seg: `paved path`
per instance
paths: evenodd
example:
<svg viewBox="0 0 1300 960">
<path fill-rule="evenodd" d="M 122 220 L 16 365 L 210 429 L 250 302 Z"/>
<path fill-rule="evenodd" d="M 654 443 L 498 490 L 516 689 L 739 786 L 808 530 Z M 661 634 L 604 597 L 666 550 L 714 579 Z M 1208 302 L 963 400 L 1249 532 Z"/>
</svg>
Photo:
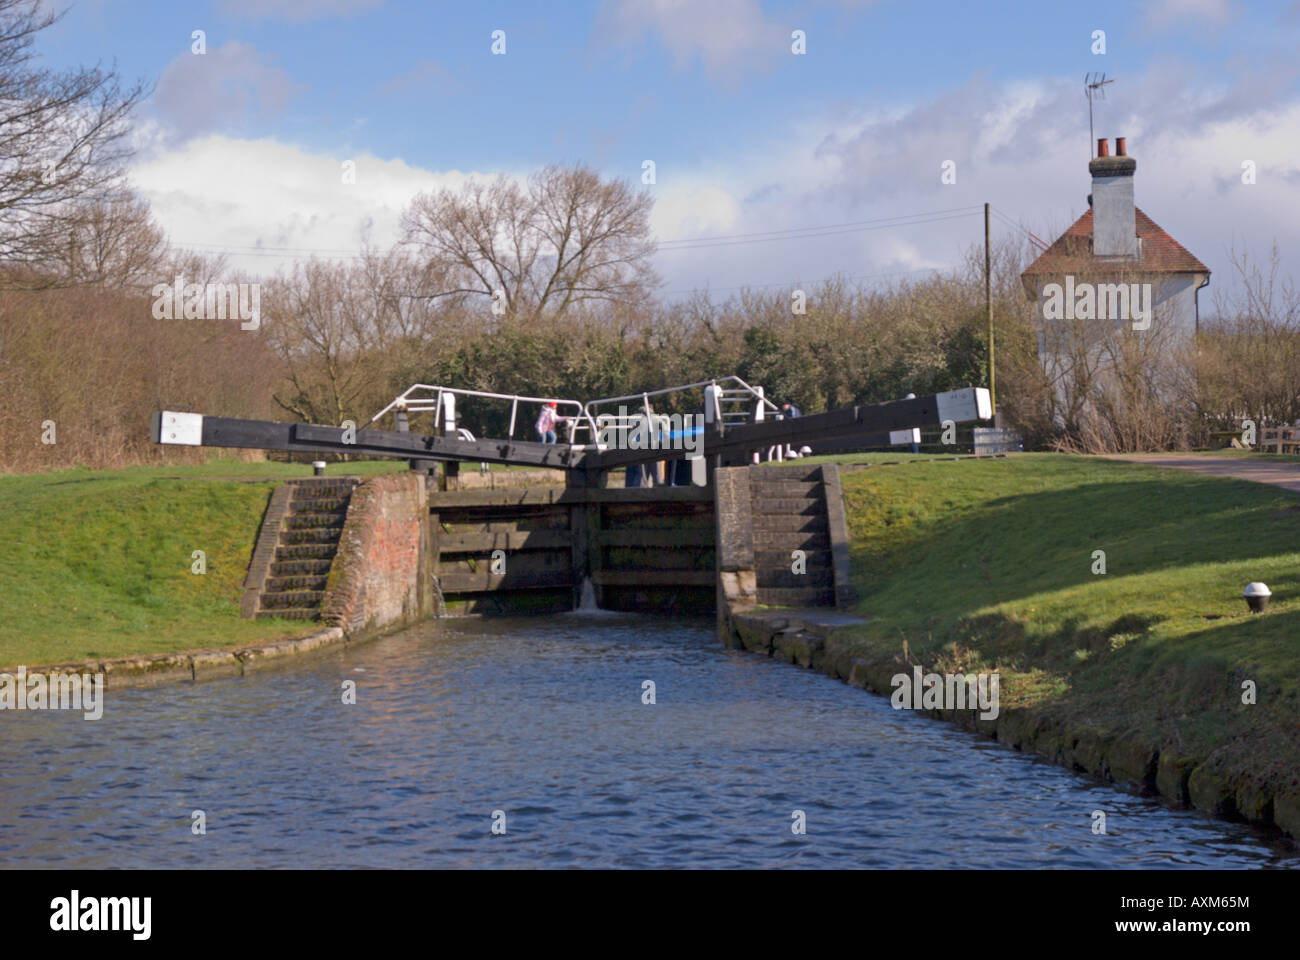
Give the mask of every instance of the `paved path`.
<svg viewBox="0 0 1300 960">
<path fill-rule="evenodd" d="M 1296 493 L 1300 493 L 1300 462 L 1293 463 L 1253 459 L 1173 454 L 1132 454 L 1108 456 L 1104 458 L 1193 471 L 1209 475 L 1246 480 L 1278 486 Z"/>
</svg>

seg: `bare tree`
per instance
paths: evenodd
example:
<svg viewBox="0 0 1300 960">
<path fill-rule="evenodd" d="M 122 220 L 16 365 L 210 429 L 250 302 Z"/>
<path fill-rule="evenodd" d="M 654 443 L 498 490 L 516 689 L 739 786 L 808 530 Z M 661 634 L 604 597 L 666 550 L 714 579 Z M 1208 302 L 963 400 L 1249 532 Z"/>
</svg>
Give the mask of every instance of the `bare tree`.
<svg viewBox="0 0 1300 960">
<path fill-rule="evenodd" d="M 67 241 L 63 250 L 54 252 L 58 259 L 58 275 L 74 284 L 109 286 L 118 288 L 148 286 L 159 280 L 169 255 L 163 232 L 153 220 L 148 203 L 135 195 L 123 192 L 122 196 L 84 207 L 80 215 L 67 224 Z"/>
<path fill-rule="evenodd" d="M 1269 258 L 1263 263 L 1233 249 L 1229 256 L 1236 283 L 1221 285 L 1213 298 L 1217 315 L 1203 322 L 1196 367 L 1198 389 L 1193 400 L 1206 424 L 1220 430 L 1240 429 L 1242 420 L 1250 417 L 1261 424 L 1276 422 L 1292 423 L 1300 414 L 1300 292 L 1291 276 L 1281 276 L 1282 260 L 1275 242 Z"/>
<path fill-rule="evenodd" d="M 0 261 L 39 269 L 61 263 L 66 254 L 70 227 L 93 209 L 113 199 L 121 184 L 124 163 L 131 151 L 126 139 L 128 114 L 146 93 L 143 83 L 124 89 L 114 71 L 94 67 L 56 73 L 36 66 L 35 37 L 63 16 L 43 10 L 39 0 L 0 0 Z"/>
<path fill-rule="evenodd" d="M 395 294 L 409 266 L 399 253 L 380 254 L 369 250 L 356 261 L 333 263 L 314 260 L 297 264 L 291 272 L 270 282 L 264 298 L 267 337 L 282 362 L 284 384 L 274 395 L 275 402 L 286 411 L 308 422 L 340 424 L 345 418 L 356 418 L 383 404 L 391 378 L 390 371 L 416 358 L 424 341 L 436 339 L 425 307 Z"/>
<path fill-rule="evenodd" d="M 604 180 L 588 167 L 548 166 L 531 177 L 525 186 L 501 177 L 487 185 L 472 181 L 458 194 L 446 189 L 417 197 L 402 217 L 406 241 L 417 249 L 427 269 L 423 287 L 415 295 L 427 298 L 497 298 L 507 314 L 520 319 L 562 315 L 574 305 L 595 300 L 625 305 L 644 301 L 658 281 L 648 261 L 656 248 L 649 231 L 649 215 L 653 202 L 647 191 L 636 192 L 621 180 Z"/>
<path fill-rule="evenodd" d="M 1141 451 L 1188 447 L 1196 426 L 1186 399 L 1194 389 L 1191 363 L 1196 346 L 1192 331 L 1178 321 L 1175 301 L 1161 301 L 1161 282 L 1137 265 L 1111 265 L 1100 269 L 1083 260 L 1078 267 L 1051 278 L 1061 282 L 1069 274 L 1079 277 L 1079 287 L 1095 294 L 1096 312 L 1077 317 L 1050 314 L 1045 300 L 1035 319 L 1047 389 L 1040 397 L 1048 403 L 1047 416 L 1059 426 L 1058 448 L 1093 453 Z M 1060 303 L 1061 286 L 1058 281 L 1055 293 Z"/>
</svg>

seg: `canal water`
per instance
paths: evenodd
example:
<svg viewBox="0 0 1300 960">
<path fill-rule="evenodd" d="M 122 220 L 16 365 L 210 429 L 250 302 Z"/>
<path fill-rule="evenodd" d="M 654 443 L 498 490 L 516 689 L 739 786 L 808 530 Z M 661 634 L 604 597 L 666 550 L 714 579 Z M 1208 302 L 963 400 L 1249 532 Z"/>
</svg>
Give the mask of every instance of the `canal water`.
<svg viewBox="0 0 1300 960">
<path fill-rule="evenodd" d="M 71 713 L 8 713 L 0 717 L 0 865 L 11 867 L 788 867 L 1059 868 L 1300 866 L 1294 847 L 1265 835 L 1115 791 L 943 723 L 891 708 L 889 702 L 815 673 L 718 646 L 712 620 L 671 620 L 596 612 L 542 618 L 436 621 L 356 648 L 326 652 L 248 677 L 107 694 L 103 719 L 90 723 Z M 1094 810 L 1106 812 L 1106 835 L 1092 834 Z M 341 702 L 347 680 L 356 682 L 356 705 Z M 195 810 L 205 812 L 206 835 L 191 830 Z M 807 833 L 792 833 L 795 811 L 802 811 Z"/>
</svg>

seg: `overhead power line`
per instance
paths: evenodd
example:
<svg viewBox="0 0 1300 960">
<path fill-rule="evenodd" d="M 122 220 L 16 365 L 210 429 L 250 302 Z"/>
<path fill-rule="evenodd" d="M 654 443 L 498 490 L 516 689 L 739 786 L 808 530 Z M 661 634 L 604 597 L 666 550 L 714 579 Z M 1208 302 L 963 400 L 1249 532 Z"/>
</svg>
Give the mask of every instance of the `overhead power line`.
<svg viewBox="0 0 1300 960">
<path fill-rule="evenodd" d="M 978 212 L 978 205 L 944 210 L 809 227 L 722 236 L 689 238 L 659 242 L 660 249 L 669 249 L 699 245 L 704 246 L 743 241 L 765 241 L 771 239 L 799 239 L 801 235 L 816 231 L 815 235 L 821 235 L 821 231 L 851 232 L 860 229 L 869 229 L 910 225 L 906 221 L 928 218 L 951 219 L 944 215 L 963 216 Z"/>
<path fill-rule="evenodd" d="M 982 204 L 962 207 L 831 224 L 728 235 L 694 237 L 659 242 L 658 252 L 669 253 L 678 250 L 691 250 L 792 240 L 815 239 L 868 231 L 924 225 L 976 216 L 982 213 Z M 357 251 L 333 248 L 250 245 L 225 245 L 208 242 L 187 243 L 171 242 L 172 247 L 228 254 L 237 257 L 263 257 L 294 258 L 326 254 L 356 259 L 363 255 Z M 666 292 L 665 296 L 681 296 L 703 291 L 721 292 L 748 289 L 794 288 L 802 280 L 786 283 L 749 283 L 718 287 L 706 285 Z M 1006 227 L 1024 234 L 1040 248 L 1046 249 L 1049 245 L 995 207 L 990 206 L 991 213 Z M 939 268 L 915 268 L 908 270 L 846 276 L 846 280 L 871 280 L 929 272 L 938 272 Z"/>
<path fill-rule="evenodd" d="M 1033 233 L 1001 212 L 996 207 L 990 207 L 993 214 L 1006 226 L 1024 234 L 1037 246 L 1045 251 L 1050 245 Z"/>
<path fill-rule="evenodd" d="M 899 227 L 914 226 L 963 218 L 977 215 L 975 210 L 970 212 L 892 223 L 838 229 L 795 235 L 787 235 L 764 238 L 692 244 L 688 246 L 661 248 L 660 252 L 672 252 L 680 250 L 695 250 L 726 246 L 735 246 L 786 240 L 804 240 Z"/>
<path fill-rule="evenodd" d="M 667 291 L 664 296 L 679 296 L 702 292 L 722 292 L 740 290 L 754 290 L 778 288 L 794 289 L 809 281 L 792 281 L 783 283 L 743 284 L 725 287 L 699 286 L 687 290 Z M 863 274 L 839 277 L 847 281 L 879 279 L 920 273 L 939 272 L 940 268 L 927 267 L 876 274 Z"/>
<path fill-rule="evenodd" d="M 702 285 L 686 290 L 668 291 L 665 296 L 681 296 L 699 292 L 721 292 L 750 289 L 755 290 L 778 288 L 796 288 L 802 280 L 782 283 L 747 283 L 724 287 L 715 287 L 708 285 Z M 1046 250 L 1049 245 L 1023 226 L 1014 221 L 991 204 L 990 211 L 1002 223 L 1009 228 L 1024 234 L 1038 247 Z M 929 272 L 940 272 L 940 268 L 918 268 L 910 270 L 889 272 L 881 274 L 867 274 L 847 276 L 845 280 L 869 280 Z M 938 219 L 955 219 L 960 217 L 982 213 L 982 205 L 969 208 L 954 208 L 958 210 L 969 210 L 969 213 L 959 213 L 952 217 L 943 217 Z M 875 223 L 880 221 L 864 221 L 861 223 Z M 937 211 L 934 213 L 947 213 L 951 211 Z M 912 216 L 925 217 L 926 213 Z M 911 224 L 901 223 L 899 227 Z"/>
</svg>

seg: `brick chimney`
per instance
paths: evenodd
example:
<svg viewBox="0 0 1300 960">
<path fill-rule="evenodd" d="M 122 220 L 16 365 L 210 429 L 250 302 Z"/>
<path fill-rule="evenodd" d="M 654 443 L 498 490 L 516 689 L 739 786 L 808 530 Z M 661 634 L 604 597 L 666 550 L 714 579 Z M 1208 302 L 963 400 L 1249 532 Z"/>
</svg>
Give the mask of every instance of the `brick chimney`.
<svg viewBox="0 0 1300 960">
<path fill-rule="evenodd" d="M 1090 199 L 1093 209 L 1093 255 L 1099 257 L 1136 257 L 1138 252 L 1136 234 L 1133 179 L 1137 162 L 1126 154 L 1126 138 L 1116 138 L 1116 156 L 1110 156 L 1108 140 L 1104 138 L 1098 140 L 1096 157 L 1089 162 L 1089 170 L 1092 176 L 1092 192 Z"/>
</svg>

